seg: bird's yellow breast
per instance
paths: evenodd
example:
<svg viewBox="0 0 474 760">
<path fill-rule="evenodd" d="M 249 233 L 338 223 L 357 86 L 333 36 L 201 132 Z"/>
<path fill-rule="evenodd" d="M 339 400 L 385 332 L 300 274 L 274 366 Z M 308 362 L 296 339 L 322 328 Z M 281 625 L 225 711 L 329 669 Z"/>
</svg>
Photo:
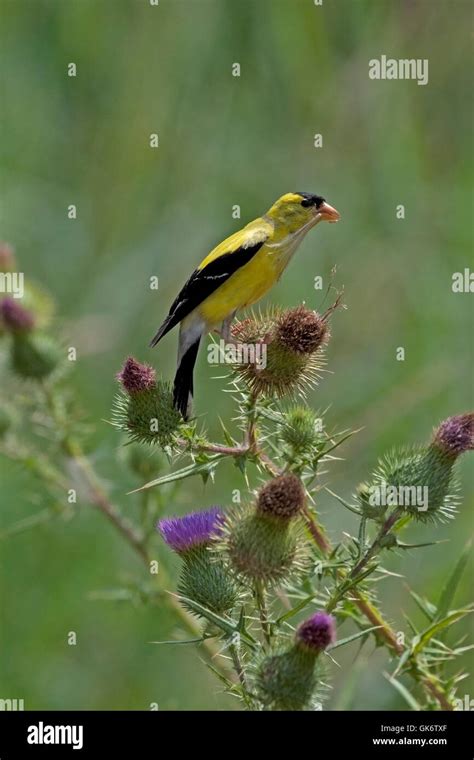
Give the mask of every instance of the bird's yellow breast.
<svg viewBox="0 0 474 760">
<path fill-rule="evenodd" d="M 235 311 L 250 306 L 263 297 L 279 278 L 285 266 L 284 258 L 270 246 L 265 243 L 252 260 L 238 270 L 216 291 L 201 303 L 197 310 L 210 328 L 217 326 Z"/>
</svg>

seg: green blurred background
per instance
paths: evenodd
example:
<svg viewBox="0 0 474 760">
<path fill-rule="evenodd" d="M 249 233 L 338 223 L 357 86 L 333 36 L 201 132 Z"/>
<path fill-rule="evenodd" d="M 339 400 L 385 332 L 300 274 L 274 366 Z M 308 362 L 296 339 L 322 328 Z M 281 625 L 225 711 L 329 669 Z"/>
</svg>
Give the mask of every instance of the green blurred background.
<svg viewBox="0 0 474 760">
<path fill-rule="evenodd" d="M 335 286 L 344 286 L 347 309 L 334 316 L 327 374 L 310 400 L 318 408 L 328 407 L 328 425 L 364 429 L 344 447 L 345 460 L 332 467 L 325 482 L 346 498 L 389 446 L 426 440 L 437 421 L 472 407 L 472 294 L 451 292 L 451 275 L 469 266 L 472 247 L 472 112 L 471 3 L 467 0 L 324 0 L 322 8 L 307 0 L 160 0 L 157 8 L 145 0 L 0 0 L 2 238 L 13 243 L 26 276 L 43 284 L 55 298 L 67 344 L 77 347 L 79 356 L 72 381 L 91 426 L 93 460 L 123 510 L 136 509 L 125 492 L 137 484 L 117 460 L 118 436 L 106 423 L 115 389 L 114 374 L 128 353 L 151 362 L 167 377 L 172 378 L 177 335 L 171 334 L 152 353 L 146 345 L 190 271 L 218 241 L 264 211 L 285 191 L 302 190 L 323 194 L 343 215 L 339 225 L 322 225 L 308 236 L 284 277 L 266 300 L 276 304 L 321 306 L 322 294 L 312 284 L 320 274 L 326 286 L 336 265 Z M 144 577 L 138 560 L 98 513 L 80 506 L 71 522 L 53 522 L 2 542 L 0 698 L 24 698 L 26 709 L 147 709 L 153 701 L 163 709 L 218 709 L 235 707 L 190 647 L 155 647 L 148 641 L 172 637 L 178 623 L 158 606 L 91 600 L 89 593 Z M 444 528 L 410 528 L 410 539 L 450 538 L 450 543 L 387 560 L 418 592 L 435 598 L 472 529 L 472 468 L 466 460 L 459 471 L 465 497 L 457 522 Z M 345 698 L 341 695 L 356 648 L 348 649 L 334 675 L 331 708 L 402 709 L 404 704 L 383 678 L 387 657 L 368 646 L 368 666 L 359 669 Z M 245 485 L 231 465 L 222 468 L 215 485 L 188 480 L 166 510 L 170 514 L 230 501 L 231 489 Z M 2 527 L 34 512 L 37 492 L 26 475 L 0 459 Z M 232 408 L 203 352 L 198 365 L 196 408 L 217 436 L 219 415 L 228 419 Z M 429 59 L 429 83 L 369 80 L 368 60 L 380 56 Z M 384 608 L 397 630 L 405 628 L 404 612 L 422 622 L 401 581 L 391 578 L 380 589 Z M 334 539 L 353 526 L 349 515 L 323 495 L 318 508 Z M 472 573 L 457 596 L 460 604 L 470 598 Z M 76 203 L 79 219 L 70 222 L 65 210 Z M 159 149 L 149 148 L 149 133 L 159 134 Z M 76 630 L 79 644 L 67 646 L 66 635 Z M 406 220 L 396 219 L 396 205 L 405 205 Z M 159 292 L 149 289 L 151 275 L 159 276 Z M 66 76 L 69 62 L 77 63 L 77 77 Z M 323 134 L 323 148 L 312 147 L 315 133 Z M 395 361 L 398 346 L 405 347 L 406 361 Z M 241 220 L 231 218 L 234 204 L 241 206 Z M 241 64 L 241 77 L 231 76 L 234 62 Z M 461 686 L 461 694 L 472 693 L 472 681 Z"/>
</svg>

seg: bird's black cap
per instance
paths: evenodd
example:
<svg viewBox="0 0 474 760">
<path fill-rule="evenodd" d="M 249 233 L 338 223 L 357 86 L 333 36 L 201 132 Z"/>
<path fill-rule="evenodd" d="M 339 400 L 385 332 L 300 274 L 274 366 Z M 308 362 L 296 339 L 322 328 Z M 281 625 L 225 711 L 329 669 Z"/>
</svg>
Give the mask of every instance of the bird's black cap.
<svg viewBox="0 0 474 760">
<path fill-rule="evenodd" d="M 305 207 L 314 206 L 317 208 L 326 201 L 323 197 L 313 194 L 305 192 L 297 192 L 297 194 L 303 198 L 301 205 Z"/>
</svg>

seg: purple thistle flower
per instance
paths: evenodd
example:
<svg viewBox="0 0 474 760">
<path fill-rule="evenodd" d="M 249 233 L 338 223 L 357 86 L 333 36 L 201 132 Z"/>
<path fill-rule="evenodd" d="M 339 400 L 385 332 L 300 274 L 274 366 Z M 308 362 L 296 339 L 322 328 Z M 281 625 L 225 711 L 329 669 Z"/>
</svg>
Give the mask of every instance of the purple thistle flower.
<svg viewBox="0 0 474 760">
<path fill-rule="evenodd" d="M 142 364 L 132 357 L 128 357 L 120 373 L 118 373 L 117 378 L 120 382 L 127 393 L 131 394 L 150 389 L 155 386 L 156 378 L 156 373 L 154 369 L 148 365 Z"/>
<path fill-rule="evenodd" d="M 315 653 L 325 649 L 336 640 L 335 621 L 332 616 L 322 611 L 318 611 L 309 618 L 301 623 L 296 632 L 296 641 L 306 649 Z"/>
<path fill-rule="evenodd" d="M 223 512 L 220 507 L 213 507 L 208 510 L 201 512 L 196 512 L 188 514 L 182 517 L 168 518 L 160 520 L 157 526 L 165 541 L 172 549 L 178 553 L 182 553 L 194 548 L 210 543 L 213 537 L 220 532 L 224 518 Z"/>
<path fill-rule="evenodd" d="M 30 330 L 34 327 L 34 316 L 22 306 L 13 298 L 7 297 L 0 302 L 0 316 L 5 326 L 13 332 L 26 332 Z"/>
<path fill-rule="evenodd" d="M 474 413 L 467 413 L 460 415 L 452 416 L 443 421 L 435 431 L 433 439 L 433 444 L 438 448 L 442 450 L 447 456 L 455 458 L 466 451 L 474 449 Z"/>
</svg>

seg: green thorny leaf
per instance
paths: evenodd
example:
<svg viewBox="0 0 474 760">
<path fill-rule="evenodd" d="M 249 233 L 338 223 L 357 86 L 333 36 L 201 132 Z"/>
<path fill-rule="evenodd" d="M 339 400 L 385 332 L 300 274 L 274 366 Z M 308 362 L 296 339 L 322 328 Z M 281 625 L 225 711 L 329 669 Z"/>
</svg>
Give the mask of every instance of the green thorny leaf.
<svg viewBox="0 0 474 760">
<path fill-rule="evenodd" d="M 412 710 L 416 711 L 420 711 L 422 708 L 413 696 L 403 684 L 395 678 L 384 672 L 385 677 L 390 684 L 394 686 L 394 687 L 405 700 Z"/>
<path fill-rule="evenodd" d="M 454 598 L 458 586 L 468 561 L 470 554 L 472 543 L 471 539 L 467 543 L 458 560 L 441 593 L 437 607 L 437 611 L 434 620 L 438 621 L 446 615 Z"/>
<path fill-rule="evenodd" d="M 339 640 L 334 644 L 328 648 L 327 652 L 331 652 L 336 649 L 360 638 L 366 636 L 370 633 L 381 628 L 381 626 L 373 626 L 361 630 L 343 639 Z"/>
<path fill-rule="evenodd" d="M 463 609 L 451 612 L 444 618 L 435 622 L 419 635 L 414 637 L 412 644 L 412 654 L 416 656 L 422 651 L 433 637 L 463 617 L 473 611 L 469 609 Z"/>
<path fill-rule="evenodd" d="M 240 635 L 240 639 L 248 645 L 251 649 L 255 648 L 257 642 L 243 627 L 241 617 L 237 623 L 228 618 L 225 618 L 209 610 L 204 606 L 185 596 L 179 595 L 180 601 L 185 602 L 187 606 L 191 608 L 194 612 L 203 617 L 223 631 L 227 636 L 231 637 L 236 634 Z"/>
<path fill-rule="evenodd" d="M 220 455 L 210 456 L 207 462 L 195 462 L 181 469 L 169 474 L 153 480 L 130 492 L 131 494 L 155 487 L 178 481 L 196 475 L 206 476 L 213 478 L 217 465 L 224 458 Z"/>
</svg>

